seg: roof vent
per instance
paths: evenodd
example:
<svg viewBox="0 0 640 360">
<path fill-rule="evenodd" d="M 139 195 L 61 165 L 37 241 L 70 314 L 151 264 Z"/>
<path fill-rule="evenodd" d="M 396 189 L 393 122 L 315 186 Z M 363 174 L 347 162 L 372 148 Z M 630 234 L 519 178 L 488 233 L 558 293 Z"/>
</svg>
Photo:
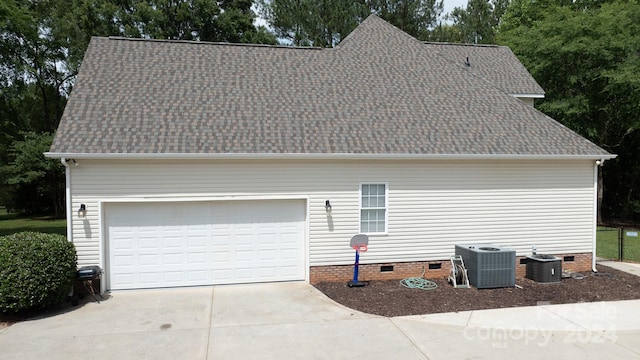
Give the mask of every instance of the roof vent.
<svg viewBox="0 0 640 360">
<path fill-rule="evenodd" d="M 471 65 L 469 61 L 469 57 L 467 57 L 465 63 L 466 66 L 468 67 L 472 66 Z"/>
</svg>

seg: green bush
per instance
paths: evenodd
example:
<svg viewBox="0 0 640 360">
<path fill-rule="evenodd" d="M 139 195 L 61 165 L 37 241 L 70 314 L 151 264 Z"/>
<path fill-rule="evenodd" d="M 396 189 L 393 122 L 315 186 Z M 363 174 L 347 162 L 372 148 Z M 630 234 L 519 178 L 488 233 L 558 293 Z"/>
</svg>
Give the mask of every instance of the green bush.
<svg viewBox="0 0 640 360">
<path fill-rule="evenodd" d="M 23 232 L 0 237 L 0 312 L 16 312 L 26 310 L 36 310 L 48 308 L 59 304 L 65 300 L 69 294 L 74 281 L 77 264 L 77 258 L 74 245 L 67 241 L 65 237 L 60 235 L 31 232 Z"/>
</svg>

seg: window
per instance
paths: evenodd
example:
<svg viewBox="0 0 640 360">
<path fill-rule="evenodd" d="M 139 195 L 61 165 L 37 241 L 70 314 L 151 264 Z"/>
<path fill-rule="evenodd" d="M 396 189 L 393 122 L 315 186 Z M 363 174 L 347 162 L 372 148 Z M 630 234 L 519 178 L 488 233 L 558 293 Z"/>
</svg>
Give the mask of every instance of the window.
<svg viewBox="0 0 640 360">
<path fill-rule="evenodd" d="M 385 233 L 387 228 L 386 224 L 387 212 L 387 184 L 361 184 L 360 209 L 360 233 Z"/>
</svg>

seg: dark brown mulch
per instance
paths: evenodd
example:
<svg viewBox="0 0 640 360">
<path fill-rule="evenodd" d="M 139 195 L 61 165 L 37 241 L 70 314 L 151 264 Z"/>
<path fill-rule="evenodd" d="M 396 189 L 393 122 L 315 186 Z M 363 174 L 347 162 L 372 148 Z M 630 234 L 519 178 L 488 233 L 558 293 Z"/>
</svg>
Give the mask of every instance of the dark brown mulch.
<svg viewBox="0 0 640 360">
<path fill-rule="evenodd" d="M 486 289 L 467 288 L 469 289 L 454 288 L 444 279 L 434 279 L 438 286 L 435 290 L 410 289 L 402 286 L 398 280 L 368 282 L 366 286 L 358 288 L 350 288 L 346 285 L 347 281 L 341 282 L 323 282 L 314 286 L 335 301 L 346 306 L 363 312 L 385 316 L 399 316 L 500 308 L 526 306 L 534 306 L 540 304 L 553 304 L 640 299 L 640 277 L 603 266 L 597 266 L 599 273 L 582 273 L 583 279 L 563 278 L 560 284 L 541 284 L 528 279 L 517 279 L 516 284 L 522 287 Z"/>
<path fill-rule="evenodd" d="M 11 325 L 18 322 L 24 321 L 31 318 L 36 317 L 42 314 L 46 313 L 46 310 L 40 310 L 36 311 L 29 311 L 14 313 L 4 313 L 0 312 L 0 330 Z"/>
</svg>

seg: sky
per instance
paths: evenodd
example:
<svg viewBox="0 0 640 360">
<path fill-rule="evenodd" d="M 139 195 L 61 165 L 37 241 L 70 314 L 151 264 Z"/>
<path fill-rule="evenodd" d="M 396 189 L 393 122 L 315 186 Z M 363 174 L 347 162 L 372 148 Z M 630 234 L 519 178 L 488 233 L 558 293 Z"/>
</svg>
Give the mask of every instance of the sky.
<svg viewBox="0 0 640 360">
<path fill-rule="evenodd" d="M 467 6 L 468 0 L 443 0 L 444 9 L 443 14 L 445 14 L 451 12 L 454 8 L 455 7 L 461 7 L 463 8 Z"/>
</svg>

